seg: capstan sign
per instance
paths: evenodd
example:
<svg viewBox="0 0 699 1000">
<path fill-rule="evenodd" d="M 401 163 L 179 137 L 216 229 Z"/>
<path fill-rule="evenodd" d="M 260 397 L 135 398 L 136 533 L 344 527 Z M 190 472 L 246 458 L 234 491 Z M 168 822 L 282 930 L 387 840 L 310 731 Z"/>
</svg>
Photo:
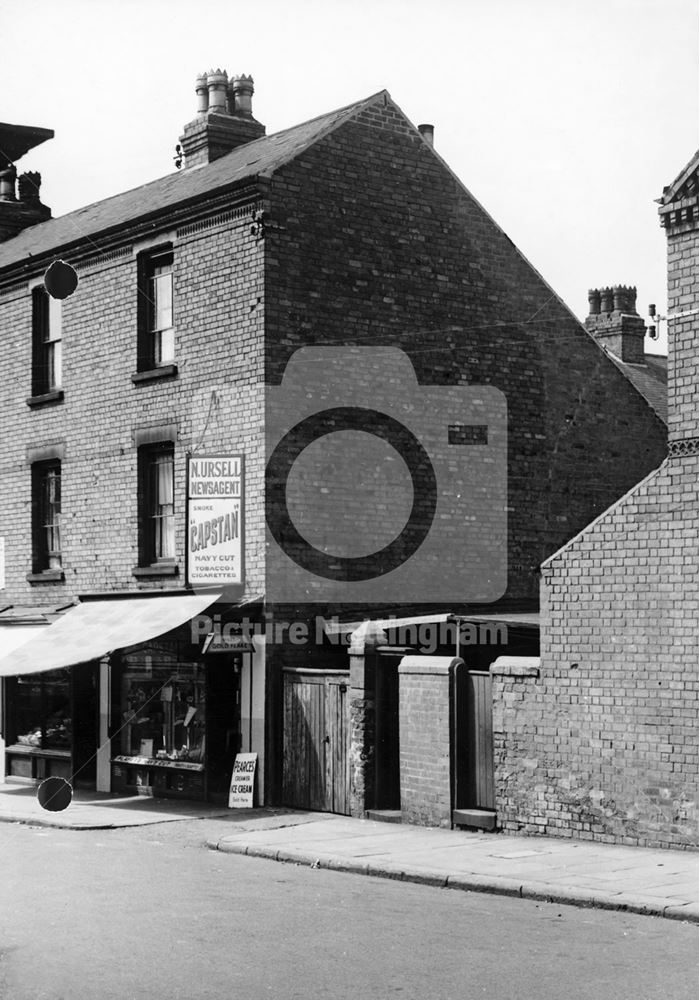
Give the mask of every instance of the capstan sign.
<svg viewBox="0 0 699 1000">
<path fill-rule="evenodd" d="M 196 587 L 243 585 L 243 504 L 244 472 L 242 455 L 198 455 L 189 457 L 187 469 L 187 583 Z"/>
</svg>

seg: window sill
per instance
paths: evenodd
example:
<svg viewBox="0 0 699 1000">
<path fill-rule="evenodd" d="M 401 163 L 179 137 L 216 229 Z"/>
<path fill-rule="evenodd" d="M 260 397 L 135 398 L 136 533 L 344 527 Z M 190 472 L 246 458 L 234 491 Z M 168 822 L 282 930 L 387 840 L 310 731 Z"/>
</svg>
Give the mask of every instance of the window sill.
<svg viewBox="0 0 699 1000">
<path fill-rule="evenodd" d="M 139 384 L 167 378 L 175 378 L 178 374 L 178 368 L 176 364 L 169 364 L 147 370 L 134 372 L 131 376 L 132 383 Z"/>
<path fill-rule="evenodd" d="M 32 396 L 26 398 L 27 405 L 32 408 L 39 407 L 48 404 L 62 402 L 64 398 L 64 393 L 62 389 L 57 389 L 46 393 Z"/>
<path fill-rule="evenodd" d="M 71 752 L 68 748 L 64 750 L 51 748 L 44 748 L 31 745 L 19 744 L 13 744 L 6 747 L 6 753 L 14 755 L 40 756 L 50 758 L 65 759 L 71 757 Z"/>
<path fill-rule="evenodd" d="M 35 573 L 34 572 L 27 574 L 26 578 L 29 583 L 63 582 L 65 578 L 63 570 L 59 569 L 53 569 Z"/>
<path fill-rule="evenodd" d="M 147 566 L 138 566 L 133 568 L 132 572 L 134 577 L 139 578 L 171 577 L 179 575 L 179 566 L 175 563 L 158 563 Z"/>
</svg>

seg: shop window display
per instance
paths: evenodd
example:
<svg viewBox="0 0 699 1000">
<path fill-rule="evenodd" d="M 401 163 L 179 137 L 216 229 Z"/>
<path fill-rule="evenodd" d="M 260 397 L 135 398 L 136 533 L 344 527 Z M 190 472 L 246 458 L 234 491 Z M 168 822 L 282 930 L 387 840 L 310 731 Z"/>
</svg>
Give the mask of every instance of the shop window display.
<svg viewBox="0 0 699 1000">
<path fill-rule="evenodd" d="M 205 680 L 203 667 L 198 664 L 180 665 L 175 666 L 163 665 L 123 670 L 121 684 L 121 760 L 125 757 L 203 765 L 205 754 Z"/>
<path fill-rule="evenodd" d="M 21 676 L 16 679 L 13 718 L 13 740 L 16 745 L 41 750 L 53 750 L 70 752 L 72 744 L 72 721 L 70 687 L 70 670 L 64 669 L 41 674 Z"/>
</svg>

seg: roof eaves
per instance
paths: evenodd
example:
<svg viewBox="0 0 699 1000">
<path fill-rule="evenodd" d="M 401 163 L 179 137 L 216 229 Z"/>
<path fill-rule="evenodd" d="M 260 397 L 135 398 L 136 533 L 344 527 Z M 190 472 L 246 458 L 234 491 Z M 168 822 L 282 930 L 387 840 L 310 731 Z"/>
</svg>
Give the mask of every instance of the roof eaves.
<svg viewBox="0 0 699 1000">
<path fill-rule="evenodd" d="M 267 180 L 261 175 L 249 175 L 180 201 L 176 206 L 165 206 L 131 219 L 108 226 L 90 235 L 81 234 L 74 239 L 53 244 L 43 252 L 31 253 L 15 261 L 0 266 L 0 284 L 14 282 L 26 272 L 32 272 L 58 255 L 78 253 L 77 263 L 84 257 L 96 253 L 101 254 L 109 252 L 117 244 L 121 244 L 151 231 L 161 217 L 167 220 L 169 228 L 175 228 L 197 216 L 195 210 L 206 203 L 206 214 L 220 207 L 215 203 L 239 189 L 241 193 L 240 202 L 244 203 L 253 199 L 257 183 L 266 186 Z"/>
<path fill-rule="evenodd" d="M 672 182 L 664 188 L 661 198 L 656 201 L 662 205 L 666 205 L 673 201 L 676 194 L 682 187 L 699 165 L 699 151 L 697 151 L 689 162 Z"/>
</svg>

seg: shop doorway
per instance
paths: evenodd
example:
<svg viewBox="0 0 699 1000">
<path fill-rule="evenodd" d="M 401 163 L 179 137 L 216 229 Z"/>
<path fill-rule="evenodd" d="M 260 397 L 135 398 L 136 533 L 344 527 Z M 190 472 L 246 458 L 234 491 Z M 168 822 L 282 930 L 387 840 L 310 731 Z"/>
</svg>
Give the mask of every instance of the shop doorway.
<svg viewBox="0 0 699 1000">
<path fill-rule="evenodd" d="M 241 654 L 213 655 L 207 658 L 206 665 L 207 690 L 206 701 L 207 763 L 208 797 L 213 802 L 227 802 L 234 759 L 241 748 L 241 717 L 240 696 Z"/>
<path fill-rule="evenodd" d="M 98 743 L 98 677 L 99 665 L 95 662 L 71 667 L 72 682 L 73 753 L 72 758 L 73 783 L 75 787 L 94 789 L 96 780 L 96 758 Z"/>
</svg>

